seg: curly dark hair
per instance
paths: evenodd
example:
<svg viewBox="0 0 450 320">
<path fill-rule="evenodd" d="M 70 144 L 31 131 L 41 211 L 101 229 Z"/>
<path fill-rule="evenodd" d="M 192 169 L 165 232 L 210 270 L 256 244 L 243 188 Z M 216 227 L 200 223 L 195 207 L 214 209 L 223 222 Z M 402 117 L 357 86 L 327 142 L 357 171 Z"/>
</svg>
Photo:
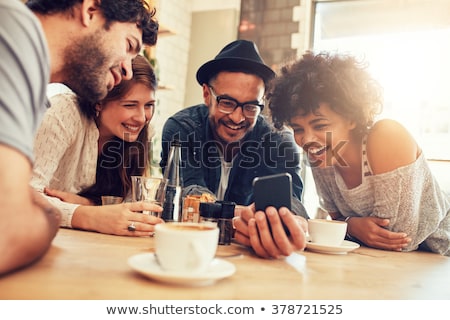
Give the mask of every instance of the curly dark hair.
<svg viewBox="0 0 450 320">
<path fill-rule="evenodd" d="M 274 79 L 271 84 L 267 95 L 273 123 L 276 128 L 281 129 L 293 116 L 315 113 L 322 103 L 327 103 L 333 111 L 348 119 L 353 120 L 356 124 L 355 133 L 363 134 L 372 126 L 376 115 L 381 112 L 383 103 L 382 88 L 370 75 L 366 70 L 367 64 L 350 55 L 322 52 L 315 54 L 308 50 L 301 58 L 282 67 L 280 71 L 280 76 Z"/>
<path fill-rule="evenodd" d="M 98 0 L 97 4 L 104 16 L 106 20 L 105 28 L 108 29 L 111 23 L 116 22 L 135 22 L 139 29 L 143 30 L 143 43 L 150 46 L 155 45 L 157 41 L 157 36 L 159 25 L 157 21 L 154 18 L 156 12 L 154 8 L 150 8 L 147 2 L 143 0 Z M 73 7 L 83 2 L 83 0 L 27 0 L 26 5 L 34 12 L 44 15 L 48 15 L 63 12 L 67 12 L 72 15 Z"/>
</svg>

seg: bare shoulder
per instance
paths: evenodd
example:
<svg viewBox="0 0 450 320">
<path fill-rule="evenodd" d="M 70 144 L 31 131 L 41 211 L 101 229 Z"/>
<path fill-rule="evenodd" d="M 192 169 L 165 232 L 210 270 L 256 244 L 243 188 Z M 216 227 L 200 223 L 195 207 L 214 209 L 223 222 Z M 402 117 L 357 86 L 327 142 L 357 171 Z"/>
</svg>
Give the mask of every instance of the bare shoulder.
<svg viewBox="0 0 450 320">
<path fill-rule="evenodd" d="M 374 174 L 385 173 L 410 164 L 414 162 L 420 153 L 420 150 L 415 140 L 405 127 L 395 120 L 384 119 L 379 121 L 373 126 L 369 132 L 367 143 L 367 153 L 368 159 Z"/>
</svg>

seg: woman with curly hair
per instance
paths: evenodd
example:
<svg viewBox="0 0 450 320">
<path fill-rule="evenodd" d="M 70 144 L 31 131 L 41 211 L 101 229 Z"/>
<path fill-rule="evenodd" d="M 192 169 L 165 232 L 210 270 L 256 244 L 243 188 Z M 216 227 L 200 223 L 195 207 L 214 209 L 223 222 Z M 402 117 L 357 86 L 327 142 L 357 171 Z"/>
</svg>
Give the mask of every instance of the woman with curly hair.
<svg viewBox="0 0 450 320">
<path fill-rule="evenodd" d="M 368 74 L 364 63 L 349 55 L 307 52 L 298 60 L 283 67 L 280 75 L 273 83 L 268 97 L 274 125 L 280 129 L 284 124 L 292 128 L 297 144 L 302 147 L 308 159 L 322 206 L 332 219 L 348 221 L 348 237 L 368 246 L 385 250 L 406 251 L 422 249 L 450 256 L 450 199 L 440 188 L 429 168 L 424 154 L 410 133 L 398 122 L 387 119 L 375 121 L 375 116 L 381 112 L 383 102 L 381 86 Z"/>
</svg>

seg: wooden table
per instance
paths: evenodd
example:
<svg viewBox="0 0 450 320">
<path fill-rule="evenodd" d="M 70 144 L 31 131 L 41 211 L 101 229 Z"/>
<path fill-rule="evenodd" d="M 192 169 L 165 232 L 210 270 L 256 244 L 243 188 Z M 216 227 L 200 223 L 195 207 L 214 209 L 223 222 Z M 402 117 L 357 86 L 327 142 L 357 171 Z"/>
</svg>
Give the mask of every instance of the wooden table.
<svg viewBox="0 0 450 320">
<path fill-rule="evenodd" d="M 228 246 L 219 246 L 218 256 L 236 265 L 235 274 L 212 285 L 201 287 L 186 287 L 163 284 L 149 279 L 133 271 L 127 264 L 127 258 L 138 253 L 152 252 L 154 238 L 138 238 L 114 236 L 75 230 L 61 229 L 54 241 L 51 249 L 41 260 L 32 266 L 0 278 L 0 299 L 28 299 L 32 300 L 49 299 L 93 299 L 138 300 L 155 299 L 224 300 L 233 299 L 256 300 L 329 299 L 450 299 L 450 258 L 435 254 L 422 252 L 402 253 L 377 250 L 362 247 L 344 255 L 321 254 L 307 251 L 296 253 L 286 259 L 274 260 L 266 260 L 256 257 L 248 250 L 236 244 Z M 234 253 L 242 254 L 234 257 L 225 257 Z"/>
</svg>

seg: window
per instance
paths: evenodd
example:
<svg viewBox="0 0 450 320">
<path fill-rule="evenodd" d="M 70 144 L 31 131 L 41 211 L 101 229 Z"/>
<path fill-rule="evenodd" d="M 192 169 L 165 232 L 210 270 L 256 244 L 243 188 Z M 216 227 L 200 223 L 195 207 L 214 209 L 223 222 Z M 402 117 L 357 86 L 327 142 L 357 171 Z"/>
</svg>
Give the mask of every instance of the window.
<svg viewBox="0 0 450 320">
<path fill-rule="evenodd" d="M 450 160 L 450 30 L 450 1 L 446 0 L 347 0 L 325 1 L 315 0 L 314 12 L 313 47 L 315 51 L 325 50 L 343 53 L 348 52 L 365 59 L 369 64 L 372 75 L 380 82 L 384 89 L 385 105 L 381 118 L 385 117 L 395 119 L 402 123 L 415 137 L 428 159 L 443 160 Z"/>
</svg>

